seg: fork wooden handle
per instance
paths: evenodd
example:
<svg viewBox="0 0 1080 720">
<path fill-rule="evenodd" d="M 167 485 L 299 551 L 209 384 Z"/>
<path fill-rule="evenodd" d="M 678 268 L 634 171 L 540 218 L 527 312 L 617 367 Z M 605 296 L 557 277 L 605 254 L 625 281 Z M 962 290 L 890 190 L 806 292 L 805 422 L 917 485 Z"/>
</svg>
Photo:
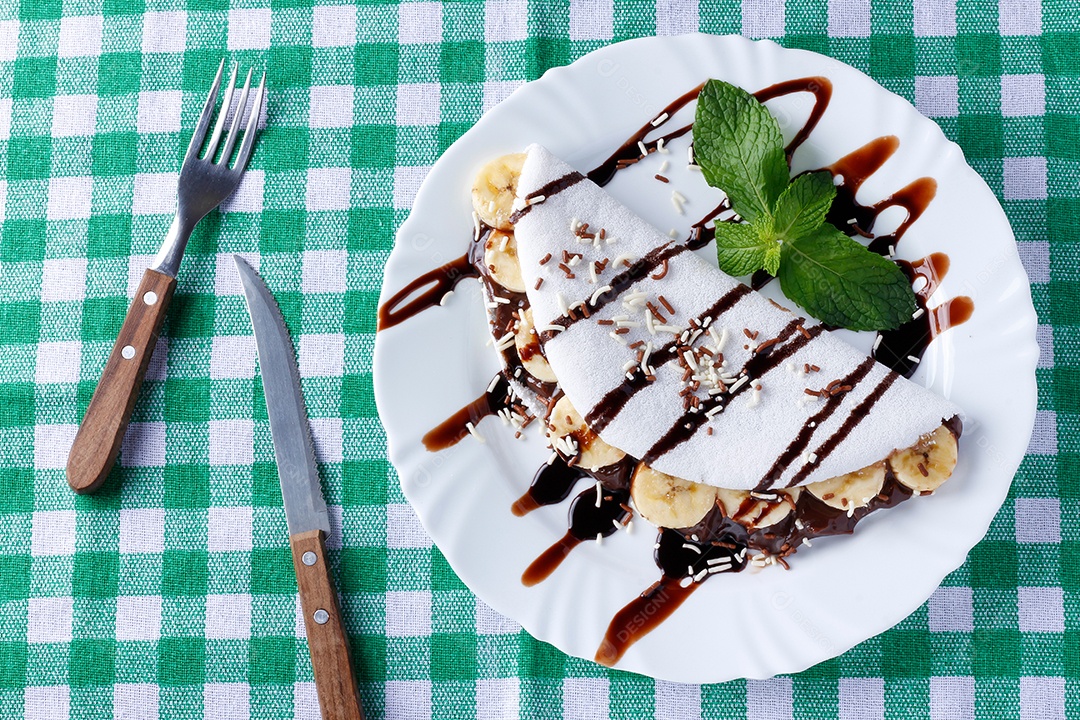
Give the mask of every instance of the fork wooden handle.
<svg viewBox="0 0 1080 720">
<path fill-rule="evenodd" d="M 75 438 L 67 463 L 67 481 L 77 493 L 92 493 L 104 482 L 120 451 L 122 440 L 150 360 L 176 284 L 175 278 L 148 268 L 144 274 Z"/>
<path fill-rule="evenodd" d="M 290 540 L 318 698 L 323 720 L 360 720 L 364 718 L 347 638 L 343 625 L 336 591 L 327 561 L 323 532 L 319 529 L 290 536 Z"/>
</svg>

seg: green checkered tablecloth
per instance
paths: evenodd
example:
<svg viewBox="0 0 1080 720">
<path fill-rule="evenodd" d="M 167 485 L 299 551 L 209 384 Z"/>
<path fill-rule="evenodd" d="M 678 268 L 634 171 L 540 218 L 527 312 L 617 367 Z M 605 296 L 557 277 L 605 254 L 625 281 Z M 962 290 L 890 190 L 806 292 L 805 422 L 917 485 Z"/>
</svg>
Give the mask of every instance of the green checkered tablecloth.
<svg viewBox="0 0 1080 720">
<path fill-rule="evenodd" d="M 322 5 L 300 0 L 7 0 L 0 3 L 0 718 L 283 718 L 318 714 L 252 338 L 229 254 L 251 258 L 277 294 L 294 335 L 336 535 L 332 551 L 366 706 L 372 718 L 957 718 L 1080 718 L 1080 270 L 1080 9 L 1074 0 L 681 0 L 658 3 L 624 0 L 498 0 Z M 516 86 L 613 40 L 697 30 L 762 37 L 826 53 L 864 70 L 938 122 L 998 194 L 1014 226 L 1040 317 L 1039 411 L 1035 434 L 1010 495 L 986 537 L 925 605 L 900 625 L 831 661 L 794 676 L 700 687 L 657 682 L 566 657 L 487 608 L 464 587 L 423 531 L 400 492 L 373 401 L 371 361 L 382 267 L 422 177 L 448 145 Z M 266 126 L 238 195 L 200 225 L 186 254 L 177 292 L 116 470 L 100 494 L 77 498 L 63 479 L 66 454 L 139 277 L 167 229 L 178 165 L 209 82 L 222 56 L 267 68 L 270 92 Z"/>
</svg>

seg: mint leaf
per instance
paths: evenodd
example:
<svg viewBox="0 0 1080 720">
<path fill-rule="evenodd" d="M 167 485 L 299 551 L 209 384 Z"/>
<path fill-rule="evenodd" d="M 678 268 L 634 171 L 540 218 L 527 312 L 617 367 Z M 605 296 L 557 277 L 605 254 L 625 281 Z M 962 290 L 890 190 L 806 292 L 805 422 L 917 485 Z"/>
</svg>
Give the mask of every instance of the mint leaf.
<svg viewBox="0 0 1080 720">
<path fill-rule="evenodd" d="M 771 214 L 773 204 L 789 182 L 789 172 L 779 125 L 766 108 L 746 91 L 728 83 L 714 79 L 707 82 L 699 95 L 693 129 L 694 155 L 708 183 L 725 191 L 730 199 L 733 209 L 744 218 L 751 221 Z"/>
<path fill-rule="evenodd" d="M 767 248 L 764 263 L 764 268 L 771 276 L 776 276 L 781 260 L 782 254 L 781 243 L 773 241 Z"/>
<path fill-rule="evenodd" d="M 897 265 L 869 250 L 830 225 L 823 225 L 810 234 L 783 243 L 781 261 L 778 275 L 783 293 L 813 316 L 830 325 L 856 330 L 885 330 L 894 329 L 911 318 L 916 308 L 914 294 L 906 277 Z"/>
<path fill-rule="evenodd" d="M 721 270 L 732 276 L 741 276 L 750 274 L 765 266 L 768 256 L 770 245 L 777 245 L 763 236 L 758 227 L 749 224 L 722 222 L 718 222 L 715 226 L 718 263 Z"/>
<path fill-rule="evenodd" d="M 773 230 L 780 239 L 791 240 L 810 233 L 823 223 L 836 195 L 836 191 L 831 174 L 825 171 L 819 171 L 798 176 L 787 186 L 777 199 L 773 212 Z"/>
</svg>

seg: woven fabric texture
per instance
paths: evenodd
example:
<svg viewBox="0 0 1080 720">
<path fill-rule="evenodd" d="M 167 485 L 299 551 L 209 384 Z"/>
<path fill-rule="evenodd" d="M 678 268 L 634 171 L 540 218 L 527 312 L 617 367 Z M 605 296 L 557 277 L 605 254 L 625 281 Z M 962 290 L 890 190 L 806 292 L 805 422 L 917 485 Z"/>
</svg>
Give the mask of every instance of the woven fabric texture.
<svg viewBox="0 0 1080 720">
<path fill-rule="evenodd" d="M 230 255 L 239 252 L 255 265 L 275 291 L 294 338 L 335 533 L 330 548 L 370 718 L 748 718 L 752 719 L 1009 718 L 1044 720 L 1080 716 L 1080 206 L 1080 13 L 1070 0 L 620 0 L 387 2 L 343 6 L 296 0 L 11 0 L 0 4 L 0 718 L 316 718 L 318 711 L 250 327 Z M 939 123 L 999 196 L 1013 224 L 1040 316 L 1039 410 L 1034 437 L 1006 502 L 984 540 L 923 607 L 895 628 L 799 675 L 704 687 L 657 682 L 566 657 L 489 609 L 466 589 L 428 538 L 399 490 L 373 400 L 371 361 L 382 267 L 422 178 L 444 149 L 515 87 L 604 44 L 636 36 L 697 31 L 762 37 L 828 54 L 862 69 Z M 221 57 L 268 69 L 267 122 L 239 192 L 199 226 L 187 251 L 173 303 L 117 467 L 99 494 L 75 497 L 64 481 L 66 454 L 136 286 L 169 223 L 180 159 Z"/>
</svg>

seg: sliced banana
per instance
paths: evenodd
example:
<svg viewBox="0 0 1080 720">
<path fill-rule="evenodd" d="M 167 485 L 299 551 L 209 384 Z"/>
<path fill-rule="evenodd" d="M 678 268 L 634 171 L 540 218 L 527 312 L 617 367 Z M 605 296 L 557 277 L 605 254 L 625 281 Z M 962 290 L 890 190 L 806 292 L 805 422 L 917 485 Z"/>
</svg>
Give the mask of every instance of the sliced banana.
<svg viewBox="0 0 1080 720">
<path fill-rule="evenodd" d="M 716 488 L 702 484 L 689 482 L 666 474 L 639 463 L 634 473 L 631 484 L 631 495 L 636 508 L 641 515 L 658 527 L 671 528 L 684 528 L 696 525 L 716 504 Z"/>
<path fill-rule="evenodd" d="M 552 383 L 557 382 L 557 379 L 547 360 L 542 353 L 538 336 L 534 331 L 534 322 L 530 308 L 524 308 L 519 313 L 520 320 L 515 335 L 515 343 L 519 356 L 526 371 L 539 380 Z"/>
<path fill-rule="evenodd" d="M 795 503 L 802 489 L 797 487 L 789 490 L 760 493 L 761 497 L 754 497 L 746 490 L 716 489 L 717 499 L 725 515 L 751 528 L 762 528 L 776 525 L 794 511 Z"/>
<path fill-rule="evenodd" d="M 842 510 L 848 510 L 866 505 L 881 492 L 885 478 L 885 463 L 883 461 L 850 473 L 807 485 L 805 489 L 831 507 Z"/>
<path fill-rule="evenodd" d="M 499 157 L 486 164 L 477 174 L 472 189 L 473 206 L 482 221 L 496 229 L 505 230 L 513 229 L 509 219 L 514 211 L 517 181 L 526 157 L 526 153 L 515 153 Z"/>
<path fill-rule="evenodd" d="M 625 458 L 625 453 L 611 446 L 590 430 L 580 415 L 564 395 L 555 405 L 548 419 L 548 439 L 553 447 L 558 439 L 569 436 L 576 443 L 578 450 L 577 466 L 587 470 L 595 470 L 615 464 Z"/>
<path fill-rule="evenodd" d="M 525 285 L 522 276 L 517 251 L 516 241 L 512 232 L 493 231 L 488 237 L 485 244 L 484 263 L 494 281 L 509 291 L 520 293 L 525 293 Z"/>
<path fill-rule="evenodd" d="M 957 442 L 955 436 L 943 425 L 934 431 L 923 436 L 911 447 L 896 451 L 889 457 L 888 461 L 898 481 L 916 492 L 926 492 L 935 490 L 951 476 L 957 461 Z"/>
</svg>

